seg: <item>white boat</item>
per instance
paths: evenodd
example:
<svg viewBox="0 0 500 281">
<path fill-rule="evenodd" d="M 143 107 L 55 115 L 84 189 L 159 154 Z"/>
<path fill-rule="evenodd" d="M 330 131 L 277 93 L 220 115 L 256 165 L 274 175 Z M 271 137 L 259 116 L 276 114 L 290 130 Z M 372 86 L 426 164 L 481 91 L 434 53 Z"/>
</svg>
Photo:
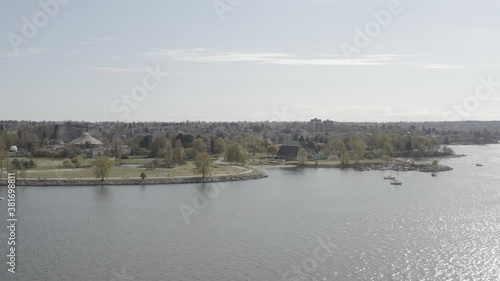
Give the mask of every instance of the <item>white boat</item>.
<svg viewBox="0 0 500 281">
<path fill-rule="evenodd" d="M 395 179 L 391 180 L 390 184 L 393 185 L 402 185 L 402 182 L 398 180 L 399 176 L 399 170 L 397 170 L 397 177 Z"/>
<path fill-rule="evenodd" d="M 0 196 L 0 200 L 4 200 L 4 197 Z"/>
<path fill-rule="evenodd" d="M 397 179 L 393 176 L 391 175 L 387 176 L 384 176 L 384 180 L 392 180 Z"/>
</svg>

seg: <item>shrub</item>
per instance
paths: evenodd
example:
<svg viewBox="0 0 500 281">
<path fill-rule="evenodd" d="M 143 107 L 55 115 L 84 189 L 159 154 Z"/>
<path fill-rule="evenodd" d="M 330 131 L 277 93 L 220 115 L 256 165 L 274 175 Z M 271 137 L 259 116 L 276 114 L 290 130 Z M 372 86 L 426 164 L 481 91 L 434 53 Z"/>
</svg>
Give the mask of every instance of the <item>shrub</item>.
<svg viewBox="0 0 500 281">
<path fill-rule="evenodd" d="M 11 162 L 12 165 L 14 169 L 21 169 L 22 167 L 21 161 L 17 159 L 13 159 Z"/>
<path fill-rule="evenodd" d="M 53 150 L 47 149 L 38 149 L 34 151 L 33 154 L 34 157 L 52 157 L 56 154 Z"/>
<path fill-rule="evenodd" d="M 66 168 L 74 168 L 76 167 L 74 163 L 73 163 L 71 159 L 65 159 L 63 162 L 63 167 Z"/>
<path fill-rule="evenodd" d="M 140 148 L 138 152 L 139 155 L 144 156 L 149 155 L 150 151 L 149 150 L 144 148 Z"/>
<path fill-rule="evenodd" d="M 76 157 L 71 158 L 71 162 L 73 163 L 76 168 L 82 167 L 81 166 L 83 163 L 83 159 L 79 154 L 78 156 L 74 156 Z"/>
<path fill-rule="evenodd" d="M 15 159 L 11 162 L 14 169 L 28 169 L 36 167 L 36 164 L 34 160 L 32 159 L 28 160 L 24 159 L 24 160 Z"/>
<path fill-rule="evenodd" d="M 196 149 L 192 148 L 189 148 L 185 149 L 185 155 L 187 158 L 188 159 L 195 159 L 198 155 L 198 151 Z"/>
</svg>

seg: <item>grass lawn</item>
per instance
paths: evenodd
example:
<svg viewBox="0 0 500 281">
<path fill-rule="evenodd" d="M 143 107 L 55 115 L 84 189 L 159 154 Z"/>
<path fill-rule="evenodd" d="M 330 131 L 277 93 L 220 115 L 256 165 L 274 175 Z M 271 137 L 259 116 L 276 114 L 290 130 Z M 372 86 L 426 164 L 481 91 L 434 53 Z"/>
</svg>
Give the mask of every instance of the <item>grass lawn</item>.
<svg viewBox="0 0 500 281">
<path fill-rule="evenodd" d="M 32 158 L 38 166 L 32 169 L 16 171 L 17 178 L 31 178 L 35 179 L 40 178 L 96 178 L 93 174 L 93 167 L 94 159 L 85 159 L 84 163 L 82 168 L 63 168 L 62 164 L 65 159 L 57 158 Z M 147 177 L 151 178 L 160 177 L 179 177 L 202 176 L 196 172 L 193 162 L 187 162 L 186 164 L 178 165 L 171 169 L 161 168 L 157 168 L 153 170 L 140 167 L 132 167 L 114 166 L 111 172 L 110 178 L 138 178 L 142 172 L 146 173 Z M 246 172 L 242 167 L 220 164 L 214 164 L 212 167 L 212 175 L 224 175 L 241 173 Z M 134 159 L 123 159 L 120 164 L 145 164 L 150 163 L 154 159 L 146 158 L 136 158 Z M 2 178 L 6 177 L 6 170 L 3 170 Z M 4 168 L 6 168 L 6 162 L 4 162 Z M 20 160 L 27 158 L 17 158 Z"/>
</svg>

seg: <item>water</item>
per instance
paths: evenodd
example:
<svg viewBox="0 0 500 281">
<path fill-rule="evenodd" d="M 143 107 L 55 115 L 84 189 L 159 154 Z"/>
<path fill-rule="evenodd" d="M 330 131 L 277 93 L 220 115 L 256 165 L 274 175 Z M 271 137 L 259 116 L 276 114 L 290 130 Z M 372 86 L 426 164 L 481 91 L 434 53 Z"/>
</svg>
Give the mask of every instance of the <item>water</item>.
<svg viewBox="0 0 500 281">
<path fill-rule="evenodd" d="M 7 274 L 4 261 L 0 273 L 0 280 L 36 281 L 41 280 L 105 280 L 281 280 L 284 273 L 297 266 L 303 276 L 288 274 L 289 280 L 500 280 L 500 145 L 485 146 L 457 146 L 455 151 L 473 156 L 440 161 L 456 169 L 451 172 L 440 173 L 434 178 L 428 173 L 408 172 L 400 174 L 403 186 L 392 186 L 382 179 L 386 172 L 378 171 L 361 172 L 335 169 L 268 169 L 269 179 L 229 183 L 218 186 L 220 190 L 205 209 L 200 204 L 187 225 L 179 209 L 180 204 L 193 207 L 193 200 L 201 190 L 215 191 L 214 185 L 191 184 L 187 185 L 90 187 L 18 187 L 18 213 L 21 220 L 17 231 L 18 247 L 17 274 Z M 324 261 L 317 262 L 318 239 L 331 240 L 333 252 L 320 251 Z M 0 222 L 6 225 L 6 201 L 0 201 Z M 0 238 L 1 259 L 6 260 L 5 238 Z M 476 167 L 475 163 L 482 163 L 485 167 Z M 5 197 L 5 187 L 0 193 Z"/>
</svg>

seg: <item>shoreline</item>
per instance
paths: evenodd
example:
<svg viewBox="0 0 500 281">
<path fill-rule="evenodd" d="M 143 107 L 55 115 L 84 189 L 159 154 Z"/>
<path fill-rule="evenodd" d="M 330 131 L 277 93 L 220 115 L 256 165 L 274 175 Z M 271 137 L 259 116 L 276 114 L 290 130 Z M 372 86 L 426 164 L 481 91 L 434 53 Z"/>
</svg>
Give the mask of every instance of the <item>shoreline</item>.
<svg viewBox="0 0 500 281">
<path fill-rule="evenodd" d="M 129 179 L 106 179 L 103 181 L 99 179 L 16 179 L 16 186 L 101 186 L 106 185 L 106 186 L 129 185 L 151 185 L 174 184 L 204 183 L 225 182 L 264 179 L 268 177 L 268 175 L 258 170 L 254 169 L 250 173 L 216 176 L 203 178 L 200 176 L 194 177 L 172 178 L 147 178 L 143 180 L 139 178 Z M 7 179 L 0 179 L 0 186 L 7 186 Z"/>
<path fill-rule="evenodd" d="M 363 164 L 349 164 L 345 165 L 339 164 L 309 164 L 303 165 L 295 164 L 267 165 L 263 165 L 258 168 L 323 168 L 346 169 L 353 169 L 359 171 L 414 171 L 430 173 L 431 172 L 442 172 L 451 171 L 454 169 L 446 165 L 439 165 L 433 166 L 430 164 L 418 164 L 414 163 L 408 164 L 404 164 L 398 167 L 391 165 L 387 165 L 380 163 L 365 163 Z"/>
</svg>

